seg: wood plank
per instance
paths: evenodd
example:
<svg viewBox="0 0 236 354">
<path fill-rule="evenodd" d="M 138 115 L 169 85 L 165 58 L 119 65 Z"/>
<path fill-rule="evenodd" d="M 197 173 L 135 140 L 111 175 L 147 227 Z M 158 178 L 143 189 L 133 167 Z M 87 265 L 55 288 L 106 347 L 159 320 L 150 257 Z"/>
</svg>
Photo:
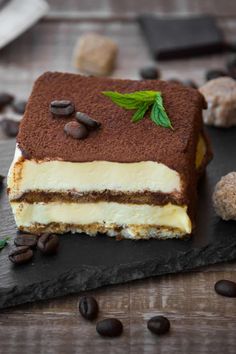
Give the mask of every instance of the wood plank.
<svg viewBox="0 0 236 354">
<path fill-rule="evenodd" d="M 95 18 L 99 19 L 116 18 L 132 19 L 141 13 L 154 13 L 158 15 L 167 15 L 210 14 L 221 17 L 228 16 L 232 16 L 236 15 L 236 6 L 235 2 L 228 0 L 223 1 L 219 0 L 212 1 L 210 0 L 197 0 L 193 1 L 179 0 L 163 0 L 159 1 L 153 0 L 145 0 L 147 1 L 139 0 L 99 0 L 95 2 L 92 0 L 82 0 L 78 2 L 77 0 L 67 0 L 66 2 L 62 0 L 48 0 L 51 7 L 48 18 L 87 19 Z"/>
<path fill-rule="evenodd" d="M 196 316 L 191 318 L 183 314 L 175 315 L 171 315 L 172 330 L 169 334 L 160 338 L 151 334 L 146 327 L 146 323 L 141 314 L 134 317 L 130 321 L 126 315 L 120 315 L 124 325 L 124 333 L 120 338 L 110 339 L 104 339 L 99 337 L 95 331 L 95 325 L 87 322 L 83 321 L 77 316 L 69 317 L 65 315 L 52 315 L 38 314 L 37 316 L 31 315 L 26 315 L 22 317 L 16 316 L 9 316 L 0 321 L 2 327 L 4 331 L 0 336 L 2 353 L 9 353 L 13 354 L 26 353 L 42 354 L 53 353 L 61 354 L 68 353 L 77 353 L 90 354 L 95 352 L 101 354 L 105 352 L 109 354 L 120 353 L 130 353 L 134 354 L 139 353 L 157 353 L 157 348 L 159 353 L 174 353 L 178 354 L 201 353 L 220 353 L 235 354 L 235 349 L 236 341 L 234 333 L 236 323 L 235 318 L 229 317 L 220 319 L 219 317 Z"/>
<path fill-rule="evenodd" d="M 124 23 L 120 22 L 108 24 L 106 23 L 70 23 L 66 22 L 56 23 L 41 22 L 1 51 L 0 62 L 0 73 L 1 77 L 0 90 L 9 90 L 14 93 L 21 99 L 28 96 L 32 87 L 33 81 L 42 73 L 47 70 L 77 72 L 72 63 L 72 55 L 76 42 L 83 33 L 90 31 L 94 31 L 111 37 L 119 44 L 119 54 L 117 63 L 117 67 L 112 77 L 131 78 L 135 79 L 139 78 L 138 72 L 141 67 L 153 62 L 138 26 L 135 22 Z M 204 74 L 207 69 L 217 67 L 223 67 L 225 62 L 226 55 L 216 55 L 212 56 L 167 62 L 160 62 L 158 65 L 162 73 L 163 80 L 173 77 L 184 79 L 191 78 L 195 80 L 200 84 L 204 82 Z M 225 33 L 225 37 L 229 40 L 233 40 L 236 29 L 235 21 L 228 20 L 219 22 Z"/>
<path fill-rule="evenodd" d="M 214 293 L 213 286 L 219 275 L 199 273 L 172 276 L 174 275 L 144 281 L 139 281 L 129 285 L 114 286 L 91 292 L 98 299 L 101 310 L 99 319 L 114 316 L 122 320 L 124 327 L 124 333 L 121 338 L 113 340 L 104 340 L 95 333 L 95 324 L 83 320 L 78 313 L 78 304 L 79 296 L 72 296 L 65 298 L 34 305 L 22 306 L 16 309 L 5 310 L 0 316 L 0 323 L 3 330 L 0 334 L 1 348 L 7 350 L 13 354 L 30 350 L 34 353 L 75 353 L 79 352 L 92 353 L 96 347 L 96 353 L 101 353 L 105 351 L 109 353 L 156 353 L 157 345 L 161 353 L 222 353 L 226 347 L 228 353 L 234 353 L 236 342 L 235 334 L 236 324 L 236 317 L 235 300 L 221 297 Z M 146 328 L 146 321 L 155 314 L 164 314 L 170 319 L 172 325 L 170 334 L 161 338 L 155 337 Z M 222 272 L 221 277 L 227 275 Z"/>
</svg>

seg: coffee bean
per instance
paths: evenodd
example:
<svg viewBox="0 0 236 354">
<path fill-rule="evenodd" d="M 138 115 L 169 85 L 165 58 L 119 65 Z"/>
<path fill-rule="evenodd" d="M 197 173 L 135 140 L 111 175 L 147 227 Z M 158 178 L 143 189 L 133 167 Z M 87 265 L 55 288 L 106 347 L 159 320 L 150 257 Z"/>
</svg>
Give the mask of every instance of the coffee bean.
<svg viewBox="0 0 236 354">
<path fill-rule="evenodd" d="M 2 186 L 4 178 L 6 178 L 4 176 L 0 175 L 0 188 Z"/>
<path fill-rule="evenodd" d="M 2 129 L 6 136 L 11 137 L 16 137 L 18 133 L 19 129 L 19 125 L 21 124 L 17 121 L 11 119 L 5 118 L 3 120 L 2 118 L 1 125 Z"/>
<path fill-rule="evenodd" d="M 13 101 L 14 97 L 13 95 L 6 93 L 2 92 L 1 94 L 0 92 L 0 110 L 1 110 L 6 106 L 8 105 Z"/>
<path fill-rule="evenodd" d="M 31 154 L 22 148 L 21 147 L 21 152 L 22 156 L 26 159 L 30 159 L 31 158 Z"/>
<path fill-rule="evenodd" d="M 227 50 L 231 52 L 236 52 L 236 42 L 230 42 L 232 43 L 228 43 L 227 46 Z"/>
<path fill-rule="evenodd" d="M 79 310 L 81 314 L 84 318 L 88 320 L 92 320 L 96 318 L 98 314 L 98 304 L 95 298 L 91 296 L 85 296 L 81 298 L 79 304 Z"/>
<path fill-rule="evenodd" d="M 182 83 L 179 79 L 173 78 L 166 80 L 170 83 L 175 84 L 182 84 Z"/>
<path fill-rule="evenodd" d="M 17 248 L 12 250 L 9 255 L 9 260 L 15 264 L 23 264 L 28 262 L 32 259 L 33 255 L 33 250 L 26 246 L 20 246 L 22 247 L 17 247 Z"/>
<path fill-rule="evenodd" d="M 232 281 L 228 280 L 221 280 L 217 282 L 216 281 L 215 288 L 215 292 L 219 294 L 226 297 L 236 297 L 236 283 Z"/>
<path fill-rule="evenodd" d="M 27 101 L 21 100 L 17 100 L 19 101 L 15 101 L 12 106 L 14 111 L 17 113 L 22 115 L 23 114 L 24 114 L 27 103 Z"/>
<path fill-rule="evenodd" d="M 39 238 L 37 242 L 37 246 L 43 254 L 45 254 L 49 255 L 54 254 L 58 251 L 59 243 L 59 239 L 57 235 L 53 234 L 42 234 Z"/>
<path fill-rule="evenodd" d="M 183 84 L 184 86 L 196 89 L 198 88 L 197 84 L 192 80 L 187 80 L 183 81 Z"/>
<path fill-rule="evenodd" d="M 71 101 L 67 100 L 55 100 L 50 103 L 50 110 L 54 115 L 59 116 L 68 116 L 72 114 L 75 110 L 74 104 Z"/>
<path fill-rule="evenodd" d="M 228 60 L 226 65 L 230 76 L 234 79 L 236 79 L 236 55 L 231 55 L 233 56 L 230 56 Z"/>
<path fill-rule="evenodd" d="M 206 81 L 207 81 L 221 77 L 223 77 L 228 76 L 226 72 L 226 71 L 219 69 L 211 69 L 213 70 L 208 70 L 206 73 L 205 77 Z"/>
<path fill-rule="evenodd" d="M 102 336 L 107 337 L 116 337 L 121 335 L 123 330 L 123 326 L 121 321 L 115 318 L 110 318 L 99 321 L 97 324 L 96 327 L 97 332 Z"/>
<path fill-rule="evenodd" d="M 139 73 L 140 73 L 141 78 L 146 79 L 150 79 L 150 80 L 154 79 L 158 79 L 160 76 L 160 74 L 157 68 L 153 66 L 149 66 L 151 67 L 147 67 L 141 68 Z"/>
<path fill-rule="evenodd" d="M 163 334 L 167 333 L 170 329 L 170 323 L 168 319 L 166 317 L 162 316 L 155 316 L 150 319 L 149 319 L 147 323 L 147 327 L 152 333 L 160 335 Z"/>
<path fill-rule="evenodd" d="M 88 129 L 83 125 L 75 121 L 70 121 L 72 122 L 68 122 L 64 127 L 64 132 L 68 135 L 75 139 L 85 139 L 88 135 Z"/>
<path fill-rule="evenodd" d="M 80 112 L 78 112 L 77 111 L 76 116 L 77 121 L 85 125 L 90 129 L 97 129 L 101 124 L 101 123 L 93 119 L 89 116 L 87 114 Z"/>
<path fill-rule="evenodd" d="M 32 247 L 30 248 L 36 247 L 37 243 L 38 237 L 37 235 L 27 234 L 19 234 L 14 240 L 14 244 L 17 246 L 23 246 Z"/>
</svg>

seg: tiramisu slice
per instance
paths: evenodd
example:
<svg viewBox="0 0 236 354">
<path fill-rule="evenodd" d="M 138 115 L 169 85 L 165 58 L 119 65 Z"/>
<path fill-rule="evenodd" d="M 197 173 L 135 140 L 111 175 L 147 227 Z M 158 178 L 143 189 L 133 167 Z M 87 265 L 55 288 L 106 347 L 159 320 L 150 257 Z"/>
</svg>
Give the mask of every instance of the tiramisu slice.
<svg viewBox="0 0 236 354">
<path fill-rule="evenodd" d="M 28 232 L 39 234 L 43 232 L 63 233 L 68 232 L 84 232 L 90 235 L 105 233 L 109 236 L 115 236 L 133 239 L 156 238 L 179 238 L 192 233 L 197 195 L 197 182 L 199 175 L 204 169 L 211 156 L 203 130 L 202 113 L 205 103 L 203 97 L 197 90 L 186 88 L 181 85 L 153 80 L 136 81 L 89 77 L 65 73 L 45 73 L 35 83 L 18 135 L 15 157 L 9 172 L 8 183 L 9 198 L 18 229 Z M 121 97 L 128 93 L 140 93 L 142 98 L 145 91 L 156 93 L 162 101 L 158 103 L 156 114 L 157 121 L 150 119 L 154 111 L 149 101 L 144 111 L 140 113 L 140 105 L 135 114 L 131 103 L 127 110 L 118 99 L 118 105 L 111 97 L 113 92 Z M 87 118 L 98 121 L 96 129 L 85 128 Z M 85 125 L 80 125 L 77 121 L 80 117 L 85 118 Z M 163 121 L 166 116 L 170 122 L 165 126 Z M 159 113 L 167 114 L 162 117 Z"/>
</svg>

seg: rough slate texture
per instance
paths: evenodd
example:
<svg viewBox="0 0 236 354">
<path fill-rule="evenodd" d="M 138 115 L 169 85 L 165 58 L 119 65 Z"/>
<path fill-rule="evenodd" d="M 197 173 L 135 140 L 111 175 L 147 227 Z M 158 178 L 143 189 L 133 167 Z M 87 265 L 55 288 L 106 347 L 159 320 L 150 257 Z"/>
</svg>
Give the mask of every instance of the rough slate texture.
<svg viewBox="0 0 236 354">
<path fill-rule="evenodd" d="M 153 240 L 136 242 L 127 240 L 117 242 L 106 237 L 90 238 L 86 236 L 66 235 L 61 237 L 61 248 L 58 256 L 49 258 L 41 256 L 37 253 L 32 263 L 26 266 L 14 267 L 7 261 L 8 248 L 0 252 L 0 307 L 5 307 L 27 302 L 50 298 L 110 284 L 126 282 L 131 280 L 168 273 L 182 272 L 206 265 L 236 259 L 236 222 L 221 222 L 212 210 L 211 201 L 212 188 L 221 175 L 234 169 L 234 157 L 236 153 L 236 147 L 234 143 L 236 136 L 236 129 L 225 130 L 209 129 L 215 154 L 215 158 L 208 169 L 208 174 L 201 183 L 200 190 L 198 224 L 197 232 L 191 240 L 187 241 L 176 240 L 162 241 Z M 7 235 L 14 237 L 15 233 L 14 221 L 10 213 L 8 204 L 3 192 L 1 196 L 0 209 L 1 221 L 0 237 Z M 0 173 L 6 173 L 14 147 L 11 143 L 0 144 Z"/>
</svg>

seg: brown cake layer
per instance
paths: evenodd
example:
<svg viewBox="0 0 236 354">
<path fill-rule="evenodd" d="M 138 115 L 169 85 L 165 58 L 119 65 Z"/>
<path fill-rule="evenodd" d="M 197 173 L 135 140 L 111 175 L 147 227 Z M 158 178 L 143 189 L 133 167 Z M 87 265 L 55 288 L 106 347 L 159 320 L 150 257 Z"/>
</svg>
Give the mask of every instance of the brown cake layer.
<svg viewBox="0 0 236 354">
<path fill-rule="evenodd" d="M 141 81 L 123 80 L 115 80 L 104 78 L 87 77 L 73 74 L 61 73 L 45 73 L 36 81 L 22 122 L 17 140 L 20 148 L 31 158 L 40 159 L 56 159 L 77 162 L 94 161 L 99 160 L 121 162 L 155 161 L 163 163 L 181 173 L 186 173 L 194 164 L 197 140 L 202 126 L 202 112 L 205 102 L 202 95 L 196 90 L 158 80 L 145 80 Z M 101 92 L 106 90 L 118 91 L 123 93 L 144 90 L 161 90 L 163 97 L 164 105 L 173 125 L 174 130 L 161 127 L 156 125 L 148 118 L 150 111 L 146 118 L 136 124 L 131 122 L 132 111 L 128 111 L 115 105 L 110 99 L 104 96 Z M 54 118 L 49 110 L 50 101 L 60 99 L 68 99 L 74 102 L 77 111 L 84 112 L 102 123 L 101 129 L 91 133 L 86 140 L 77 140 L 67 136 L 63 129 L 66 122 L 75 119 L 74 117 L 60 118 Z"/>
<path fill-rule="evenodd" d="M 43 233 L 52 233 L 63 234 L 69 232 L 73 232 L 86 233 L 91 236 L 95 236 L 106 233 L 110 237 L 109 232 L 110 230 L 113 234 L 116 233 L 116 239 L 119 240 L 125 238 L 120 234 L 123 228 L 121 226 L 114 224 L 107 226 L 99 223 L 78 225 L 72 224 L 58 223 L 54 223 L 56 222 L 48 224 L 40 224 L 36 223 L 30 226 L 26 227 L 19 227 L 19 230 L 23 232 L 27 232 L 39 235 Z M 156 239 L 179 238 L 188 238 L 190 235 L 184 235 L 182 231 L 177 228 L 165 227 L 161 227 L 157 225 L 128 225 L 134 227 L 137 231 L 136 237 L 132 238 L 136 240 L 143 239 L 156 238 Z M 155 234 L 150 235 L 149 233 L 152 228 L 155 228 Z M 145 237 L 143 234 L 145 231 Z"/>
<path fill-rule="evenodd" d="M 91 203 L 104 201 L 109 202 L 114 202 L 126 204 L 137 204 L 160 205 L 164 205 L 170 203 L 177 205 L 187 205 L 189 201 L 185 197 L 185 196 L 178 193 L 167 194 L 158 192 L 143 191 L 138 193 L 120 192 L 106 190 L 103 192 L 97 192 L 93 191 L 86 193 L 76 193 L 72 191 L 69 191 L 65 193 L 54 192 L 32 191 L 25 193 L 19 198 L 16 200 L 12 200 L 12 201 L 32 203 L 37 203 L 44 202 L 42 203 L 58 202 L 69 203 L 73 202 L 84 203 Z"/>
</svg>

